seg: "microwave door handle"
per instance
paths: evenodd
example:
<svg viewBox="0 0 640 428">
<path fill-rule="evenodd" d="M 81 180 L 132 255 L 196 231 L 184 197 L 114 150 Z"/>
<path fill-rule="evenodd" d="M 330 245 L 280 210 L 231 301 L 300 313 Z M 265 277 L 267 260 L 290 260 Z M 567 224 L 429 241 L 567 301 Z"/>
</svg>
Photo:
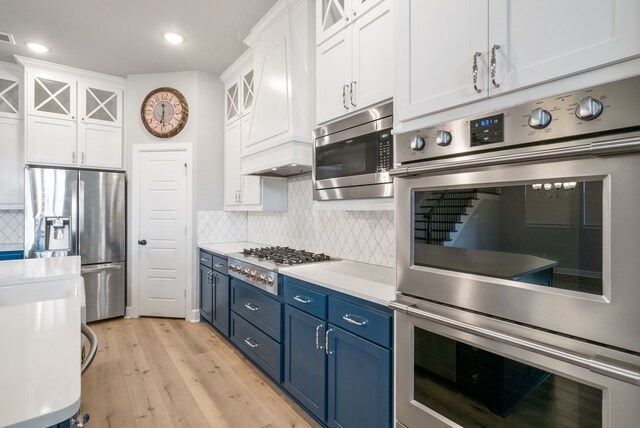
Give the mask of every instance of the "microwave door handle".
<svg viewBox="0 0 640 428">
<path fill-rule="evenodd" d="M 443 325 L 448 327 L 509 345 L 521 349 L 585 368 L 596 373 L 635 385 L 640 386 L 640 368 L 618 365 L 616 361 L 597 356 L 589 356 L 527 340 L 487 329 L 432 313 L 419 309 L 415 305 L 393 300 L 388 306 L 393 310 Z"/>
</svg>

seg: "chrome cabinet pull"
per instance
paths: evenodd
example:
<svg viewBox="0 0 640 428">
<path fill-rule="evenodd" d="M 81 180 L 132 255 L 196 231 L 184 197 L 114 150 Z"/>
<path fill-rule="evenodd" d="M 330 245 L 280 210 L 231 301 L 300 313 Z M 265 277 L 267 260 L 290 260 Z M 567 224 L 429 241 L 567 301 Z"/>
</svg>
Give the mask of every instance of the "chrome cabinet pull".
<svg viewBox="0 0 640 428">
<path fill-rule="evenodd" d="M 495 79 L 496 77 L 496 51 L 500 49 L 500 45 L 495 44 L 492 46 L 491 53 L 491 58 L 490 62 L 491 72 L 491 77 L 492 83 L 496 88 L 501 86 L 500 85 Z"/>
<path fill-rule="evenodd" d="M 341 318 L 351 324 L 358 326 L 363 326 L 367 324 L 368 320 L 360 317 L 358 317 L 362 319 L 362 321 L 358 321 L 354 319 L 352 314 L 346 314 Z"/>
<path fill-rule="evenodd" d="M 214 264 L 214 267 L 219 268 L 223 268 L 224 266 L 224 264 L 218 263 Z"/>
<path fill-rule="evenodd" d="M 343 107 L 347 110 L 349 109 L 348 105 L 346 103 L 346 92 L 349 87 L 349 85 L 343 85 L 342 97 L 343 99 Z"/>
<path fill-rule="evenodd" d="M 208 258 L 201 257 L 200 260 L 202 262 L 207 262 L 208 260 Z"/>
<path fill-rule="evenodd" d="M 354 96 L 355 89 L 357 81 L 352 81 L 350 85 L 350 104 L 354 107 L 356 107 L 356 105 L 353 100 Z"/>
<path fill-rule="evenodd" d="M 482 56 L 481 55 L 481 52 L 475 52 L 473 56 L 472 76 L 474 89 L 477 93 L 481 93 L 483 91 L 477 86 L 478 76 L 478 57 Z"/>
<path fill-rule="evenodd" d="M 316 349 L 323 349 L 322 345 L 320 343 L 319 335 L 320 335 L 319 331 L 323 326 L 323 324 L 316 326 L 315 341 Z"/>
<path fill-rule="evenodd" d="M 261 308 L 259 306 L 251 302 L 249 302 L 244 305 L 246 308 L 252 311 L 257 311 Z"/>
<path fill-rule="evenodd" d="M 254 338 L 250 337 L 247 338 L 243 341 L 249 346 L 252 348 L 256 348 L 259 346 L 259 342 L 257 342 Z"/>
<path fill-rule="evenodd" d="M 325 334 L 325 351 L 326 355 L 334 354 L 333 353 L 333 351 L 330 351 L 329 346 L 329 334 L 334 330 L 332 329 L 328 329 Z"/>
<path fill-rule="evenodd" d="M 72 151 L 72 163 L 74 163 L 75 165 L 76 161 L 76 155 L 75 151 Z"/>
<path fill-rule="evenodd" d="M 311 298 L 304 296 L 300 295 L 296 295 L 293 299 L 298 302 L 304 304 L 308 304 L 312 302 L 313 301 Z"/>
</svg>

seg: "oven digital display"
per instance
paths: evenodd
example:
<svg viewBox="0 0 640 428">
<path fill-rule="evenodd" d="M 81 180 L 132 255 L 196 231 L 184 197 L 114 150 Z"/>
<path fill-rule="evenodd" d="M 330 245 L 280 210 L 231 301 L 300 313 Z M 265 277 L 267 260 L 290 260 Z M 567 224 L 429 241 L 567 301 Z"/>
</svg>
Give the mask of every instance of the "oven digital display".
<svg viewBox="0 0 640 428">
<path fill-rule="evenodd" d="M 504 141 L 504 114 L 500 114 L 494 116 L 486 117 L 470 121 L 470 143 L 471 147 L 495 143 L 499 143 Z"/>
</svg>

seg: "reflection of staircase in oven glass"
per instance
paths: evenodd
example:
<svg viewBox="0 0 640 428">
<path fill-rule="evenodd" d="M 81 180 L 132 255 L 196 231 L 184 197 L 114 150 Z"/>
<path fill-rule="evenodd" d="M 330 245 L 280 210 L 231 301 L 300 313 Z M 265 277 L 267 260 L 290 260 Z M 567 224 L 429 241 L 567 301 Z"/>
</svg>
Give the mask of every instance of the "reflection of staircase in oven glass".
<svg viewBox="0 0 640 428">
<path fill-rule="evenodd" d="M 500 188 L 475 188 L 471 189 L 448 190 L 424 192 L 419 200 L 417 197 L 414 226 L 414 238 L 415 242 L 434 245 L 451 246 L 457 235 L 461 232 L 474 210 L 485 197 L 495 197 L 500 194 Z"/>
</svg>

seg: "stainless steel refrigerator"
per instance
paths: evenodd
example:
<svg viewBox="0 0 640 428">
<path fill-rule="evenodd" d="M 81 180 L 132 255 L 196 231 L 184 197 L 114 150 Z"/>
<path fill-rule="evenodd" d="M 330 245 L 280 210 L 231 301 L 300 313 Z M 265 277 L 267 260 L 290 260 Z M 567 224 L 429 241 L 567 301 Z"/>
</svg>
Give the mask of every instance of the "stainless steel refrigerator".
<svg viewBox="0 0 640 428">
<path fill-rule="evenodd" d="M 75 255 L 81 255 L 82 273 L 85 281 L 87 322 L 124 315 L 125 311 L 126 247 L 126 215 L 125 174 L 120 172 L 44 168 L 26 166 L 25 171 L 25 234 L 24 238 L 25 258 L 40 258 Z"/>
</svg>

